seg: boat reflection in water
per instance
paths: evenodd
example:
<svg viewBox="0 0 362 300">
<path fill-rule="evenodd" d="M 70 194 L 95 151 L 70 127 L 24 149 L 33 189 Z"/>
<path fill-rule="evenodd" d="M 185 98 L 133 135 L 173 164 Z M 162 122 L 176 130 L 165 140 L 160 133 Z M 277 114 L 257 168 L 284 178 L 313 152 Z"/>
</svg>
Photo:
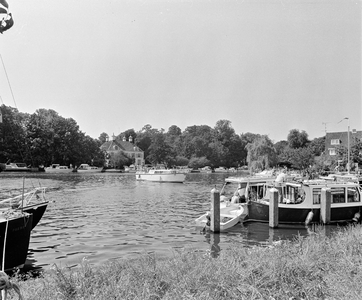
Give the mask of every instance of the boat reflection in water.
<svg viewBox="0 0 362 300">
<path fill-rule="evenodd" d="M 282 225 L 277 228 L 272 228 L 266 223 L 252 222 L 254 223 L 249 223 L 239 224 L 230 229 L 225 233 L 216 233 L 209 231 L 203 233 L 206 241 L 209 245 L 210 256 L 214 258 L 218 257 L 221 251 L 226 249 L 233 244 L 241 247 L 262 246 L 270 246 L 282 240 L 287 240 L 292 241 L 300 237 L 306 237 L 310 235 L 318 233 L 326 236 L 330 236 L 335 232 L 344 227 L 333 225 L 320 225 L 314 224 L 307 226 L 299 225 L 301 226 L 293 225 Z M 225 239 L 230 241 L 226 243 L 225 247 Z"/>
</svg>

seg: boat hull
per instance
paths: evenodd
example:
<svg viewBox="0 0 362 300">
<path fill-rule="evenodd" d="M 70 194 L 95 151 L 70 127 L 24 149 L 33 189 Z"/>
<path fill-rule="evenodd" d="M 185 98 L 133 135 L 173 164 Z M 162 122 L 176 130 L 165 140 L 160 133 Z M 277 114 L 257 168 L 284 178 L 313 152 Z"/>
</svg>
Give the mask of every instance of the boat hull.
<svg viewBox="0 0 362 300">
<path fill-rule="evenodd" d="M 33 218 L 32 223 L 32 229 L 37 225 L 43 216 L 45 212 L 49 202 L 48 201 L 40 203 L 28 205 L 25 207 L 24 207 L 23 211 L 27 213 L 32 214 Z"/>
<path fill-rule="evenodd" d="M 99 168 L 95 169 L 77 169 L 77 171 L 75 172 L 82 173 L 98 173 L 102 172 L 103 168 Z"/>
<path fill-rule="evenodd" d="M 58 169 L 50 168 L 46 168 L 45 171 L 47 173 L 70 173 L 74 170 L 70 169 Z"/>
<path fill-rule="evenodd" d="M 290 207 L 294 204 L 285 205 L 281 204 L 278 208 L 278 222 L 281 224 L 303 224 L 306 222 L 308 215 L 312 210 L 313 214 L 313 218 L 309 221 L 312 223 L 317 223 L 321 222 L 320 213 L 320 208 L 294 207 Z M 269 222 L 269 204 L 257 202 L 252 200 L 248 205 L 248 215 L 244 220 L 247 221 Z M 361 211 L 361 206 L 350 206 L 346 207 L 331 207 L 331 219 L 330 223 L 351 222 L 353 219 L 356 213 Z"/>
<path fill-rule="evenodd" d="M 25 263 L 28 251 L 32 226 L 33 216 L 31 215 L 23 215 L 25 216 L 9 219 L 8 224 L 8 228 L 6 228 L 7 224 L 7 221 L 2 219 L 0 223 L 0 253 L 1 257 L 0 264 L 2 269 L 4 249 L 4 240 L 5 242 L 5 260 L 4 269 L 9 270 L 17 267 L 21 268 Z"/>
<path fill-rule="evenodd" d="M 143 181 L 161 182 L 178 183 L 182 183 L 185 181 L 186 175 L 182 173 L 180 173 L 174 172 L 176 173 L 168 174 L 155 174 L 141 173 L 137 173 L 136 176 L 136 180 Z"/>
<path fill-rule="evenodd" d="M 247 208 L 244 203 L 244 205 L 237 204 L 237 205 L 233 204 L 229 206 L 225 206 L 222 202 L 220 205 L 220 232 L 224 232 L 238 224 L 238 223 L 244 219 L 247 213 Z M 209 226 L 208 221 L 209 223 L 208 217 L 211 213 L 206 213 L 201 216 L 195 220 L 196 225 L 205 228 Z"/>
</svg>

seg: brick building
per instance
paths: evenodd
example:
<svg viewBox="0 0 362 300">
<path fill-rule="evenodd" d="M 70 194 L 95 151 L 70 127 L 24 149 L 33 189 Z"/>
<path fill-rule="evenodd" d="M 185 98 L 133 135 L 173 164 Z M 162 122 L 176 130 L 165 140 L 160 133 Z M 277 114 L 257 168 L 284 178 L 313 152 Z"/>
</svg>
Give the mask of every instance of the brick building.
<svg viewBox="0 0 362 300">
<path fill-rule="evenodd" d="M 337 155 L 337 153 L 336 148 L 340 146 L 348 147 L 348 132 L 346 131 L 344 132 L 330 132 L 326 133 L 325 146 L 326 154 L 330 156 L 332 158 Z M 362 131 L 359 131 L 353 130 L 349 132 L 350 147 L 351 147 L 355 144 L 362 139 Z"/>
</svg>

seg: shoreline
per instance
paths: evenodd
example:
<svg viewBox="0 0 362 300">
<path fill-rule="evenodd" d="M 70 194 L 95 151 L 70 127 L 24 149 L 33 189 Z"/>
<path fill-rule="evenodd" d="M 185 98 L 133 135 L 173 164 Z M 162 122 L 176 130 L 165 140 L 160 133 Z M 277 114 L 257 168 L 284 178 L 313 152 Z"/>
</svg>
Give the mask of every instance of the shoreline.
<svg viewBox="0 0 362 300">
<path fill-rule="evenodd" d="M 268 247 L 239 247 L 235 244 L 221 253 L 218 258 L 211 258 L 209 251 L 201 252 L 191 248 L 174 252 L 174 257 L 160 259 L 153 255 L 144 255 L 139 259 L 110 262 L 99 268 L 92 268 L 84 258 L 79 269 L 72 270 L 55 266 L 49 271 L 44 272 L 39 278 L 22 278 L 18 275 L 10 279 L 19 286 L 24 299 L 44 300 L 49 299 L 359 299 L 362 292 L 362 228 L 360 224 L 343 228 L 329 237 L 324 236 L 322 226 L 312 235 L 305 237 L 298 236 L 294 241 L 279 241 Z M 10 289 L 10 296 L 16 295 Z"/>
</svg>

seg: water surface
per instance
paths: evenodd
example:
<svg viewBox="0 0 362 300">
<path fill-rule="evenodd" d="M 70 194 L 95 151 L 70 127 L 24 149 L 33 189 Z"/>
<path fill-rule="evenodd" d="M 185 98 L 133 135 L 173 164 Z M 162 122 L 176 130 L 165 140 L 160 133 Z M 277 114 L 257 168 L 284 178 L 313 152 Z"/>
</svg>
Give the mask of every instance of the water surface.
<svg viewBox="0 0 362 300">
<path fill-rule="evenodd" d="M 226 174 L 187 174 L 185 184 L 136 181 L 134 174 L 107 173 L 69 174 L 54 174 L 38 173 L 20 174 L 0 173 L 3 194 L 20 193 L 23 189 L 27 190 L 33 186 L 46 186 L 49 205 L 41 221 L 32 232 L 26 268 L 40 268 L 47 269 L 56 264 L 61 267 L 77 267 L 85 257 L 92 264 L 98 266 L 111 259 L 131 259 L 145 253 L 153 253 L 158 256 L 167 257 L 174 255 L 175 251 L 186 248 L 191 251 L 202 251 L 215 257 L 233 243 L 245 247 L 252 245 L 266 245 L 281 239 L 292 239 L 299 235 L 307 235 L 311 229 L 303 226 L 282 226 L 277 229 L 269 229 L 268 224 L 256 223 L 239 224 L 225 233 L 218 234 L 201 232 L 201 228 L 195 227 L 194 220 L 210 208 L 211 190 L 215 187 L 221 190 Z"/>
</svg>

